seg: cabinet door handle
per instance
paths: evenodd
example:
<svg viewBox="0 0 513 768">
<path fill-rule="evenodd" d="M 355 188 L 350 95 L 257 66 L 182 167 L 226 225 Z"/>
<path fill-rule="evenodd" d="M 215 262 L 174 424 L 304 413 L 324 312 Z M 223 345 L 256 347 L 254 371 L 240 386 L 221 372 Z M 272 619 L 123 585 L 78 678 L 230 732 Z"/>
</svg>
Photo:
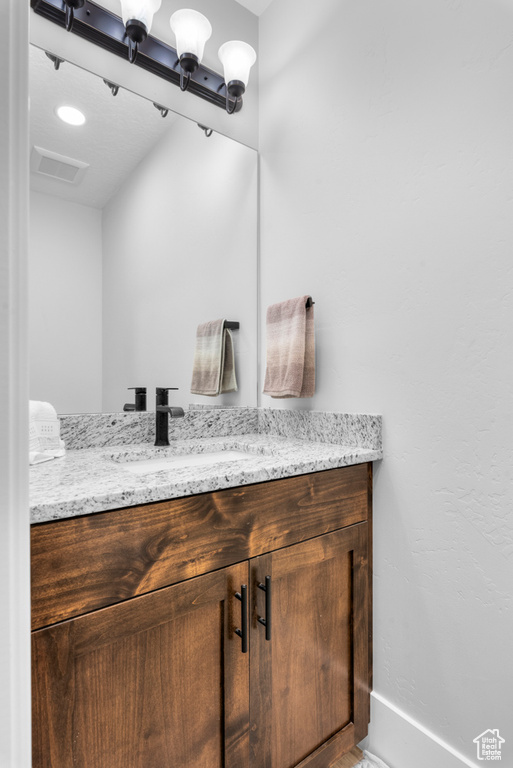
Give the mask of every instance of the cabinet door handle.
<svg viewBox="0 0 513 768">
<path fill-rule="evenodd" d="M 271 576 L 265 576 L 265 584 L 261 583 L 258 584 L 258 588 L 265 592 L 265 618 L 258 617 L 258 622 L 265 627 L 265 637 L 266 641 L 271 641 L 271 607 L 272 603 L 271 580 Z"/>
<path fill-rule="evenodd" d="M 241 619 L 242 629 L 237 628 L 233 631 L 241 638 L 241 649 L 242 653 L 248 653 L 248 634 L 247 630 L 248 626 L 248 594 L 247 585 L 241 585 L 241 592 L 236 592 L 235 596 L 241 603 Z"/>
</svg>

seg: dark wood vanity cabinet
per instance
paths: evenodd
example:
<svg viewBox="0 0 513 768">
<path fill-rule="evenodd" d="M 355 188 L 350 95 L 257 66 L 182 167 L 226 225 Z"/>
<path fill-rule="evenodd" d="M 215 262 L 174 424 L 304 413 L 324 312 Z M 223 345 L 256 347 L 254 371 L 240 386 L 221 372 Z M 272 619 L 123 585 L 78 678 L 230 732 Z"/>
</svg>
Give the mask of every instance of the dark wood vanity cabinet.
<svg viewBox="0 0 513 768">
<path fill-rule="evenodd" d="M 33 633 L 34 743 L 33 767 L 58 768 L 86 767 L 90 768 L 185 767 L 200 766 L 216 768 L 247 765 L 249 678 L 248 656 L 240 653 L 240 642 L 230 629 L 234 620 L 231 596 L 237 583 L 247 579 L 247 564 L 241 563 Z"/>
<path fill-rule="evenodd" d="M 366 735 L 368 722 L 369 669 L 368 637 L 368 530 L 365 522 L 259 557 L 250 563 L 252 585 L 259 583 L 264 575 L 270 575 L 272 587 L 272 628 L 270 641 L 265 640 L 265 628 L 255 620 L 258 615 L 265 616 L 265 596 L 252 589 L 256 607 L 252 610 L 251 659 L 250 664 L 251 752 L 250 765 L 260 768 L 324 768 L 350 749 Z"/>
<path fill-rule="evenodd" d="M 367 734 L 371 672 L 370 645 L 371 465 L 356 466 L 34 526 L 32 530 L 33 628 L 33 768 L 327 768 Z M 243 648 L 242 585 L 247 585 L 247 653 Z"/>
</svg>

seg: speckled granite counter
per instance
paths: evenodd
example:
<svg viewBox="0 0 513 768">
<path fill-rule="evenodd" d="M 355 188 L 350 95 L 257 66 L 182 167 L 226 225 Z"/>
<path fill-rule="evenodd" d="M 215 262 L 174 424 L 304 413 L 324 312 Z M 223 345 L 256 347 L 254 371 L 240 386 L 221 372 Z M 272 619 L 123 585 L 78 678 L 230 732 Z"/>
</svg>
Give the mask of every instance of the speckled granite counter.
<svg viewBox="0 0 513 768">
<path fill-rule="evenodd" d="M 68 451 L 64 458 L 30 467 L 30 484 L 31 522 L 36 523 L 87 514 L 266 481 L 382 459 L 381 440 L 381 422 L 379 417 L 371 417 L 379 420 L 379 433 L 375 430 L 374 445 L 348 445 L 258 433 L 197 439 L 174 440 L 169 448 L 156 448 L 146 443 L 123 446 L 98 447 Z M 212 466 L 193 466 L 167 469 L 146 474 L 135 475 L 122 465 L 127 462 L 162 456 L 200 452 L 209 453 L 221 450 L 235 450 L 247 452 L 252 457 L 242 460 L 222 461 Z"/>
</svg>

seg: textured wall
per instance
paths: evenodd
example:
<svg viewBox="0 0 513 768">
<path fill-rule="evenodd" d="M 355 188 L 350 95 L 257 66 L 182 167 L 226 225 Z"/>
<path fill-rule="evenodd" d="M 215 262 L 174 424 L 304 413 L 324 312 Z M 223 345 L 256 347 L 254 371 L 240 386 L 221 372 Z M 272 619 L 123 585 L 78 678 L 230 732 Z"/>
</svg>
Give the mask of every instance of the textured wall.
<svg viewBox="0 0 513 768">
<path fill-rule="evenodd" d="M 262 401 L 267 406 L 383 413 L 385 460 L 375 474 L 375 690 L 459 752 L 475 760 L 474 738 L 487 728 L 500 728 L 513 765 L 512 667 L 511 663 L 513 558 L 512 481 L 513 206 L 513 3 L 490 1 L 434 0 L 430 3 L 324 0 L 298 7 L 294 0 L 275 0 L 260 20 L 261 255 L 262 305 L 310 292 L 316 302 L 318 392 L 311 401 Z M 393 737 L 385 757 L 395 768 Z M 421 754 L 414 765 L 424 768 Z"/>
</svg>

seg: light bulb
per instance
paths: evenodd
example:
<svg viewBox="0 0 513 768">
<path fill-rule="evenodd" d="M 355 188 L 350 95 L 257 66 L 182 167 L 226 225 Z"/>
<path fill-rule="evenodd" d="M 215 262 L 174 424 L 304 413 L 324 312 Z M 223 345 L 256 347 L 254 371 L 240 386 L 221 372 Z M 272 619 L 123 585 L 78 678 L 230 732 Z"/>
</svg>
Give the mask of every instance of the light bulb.
<svg viewBox="0 0 513 768">
<path fill-rule="evenodd" d="M 243 84 L 242 93 L 243 93 L 248 83 L 250 70 L 256 60 L 256 53 L 250 45 L 241 41 L 229 41 L 221 46 L 218 53 L 219 57 L 224 69 L 224 76 L 225 82 L 230 93 L 230 83 L 236 82 Z"/>
<path fill-rule="evenodd" d="M 188 9 L 182 9 L 175 12 L 170 19 L 170 25 L 174 35 L 175 33 L 177 53 L 183 68 L 187 71 L 194 71 L 194 69 L 188 69 L 182 65 L 187 64 L 189 57 L 192 57 L 192 62 L 196 61 L 196 69 L 203 57 L 205 45 L 212 33 L 212 28 L 210 23 L 204 15 L 194 10 Z"/>
<path fill-rule="evenodd" d="M 137 42 L 142 42 L 150 32 L 154 15 L 160 8 L 162 0 L 120 0 L 122 12 L 122 18 L 128 34 L 130 38 Z M 129 22 L 137 22 L 137 24 L 132 24 Z"/>
</svg>

